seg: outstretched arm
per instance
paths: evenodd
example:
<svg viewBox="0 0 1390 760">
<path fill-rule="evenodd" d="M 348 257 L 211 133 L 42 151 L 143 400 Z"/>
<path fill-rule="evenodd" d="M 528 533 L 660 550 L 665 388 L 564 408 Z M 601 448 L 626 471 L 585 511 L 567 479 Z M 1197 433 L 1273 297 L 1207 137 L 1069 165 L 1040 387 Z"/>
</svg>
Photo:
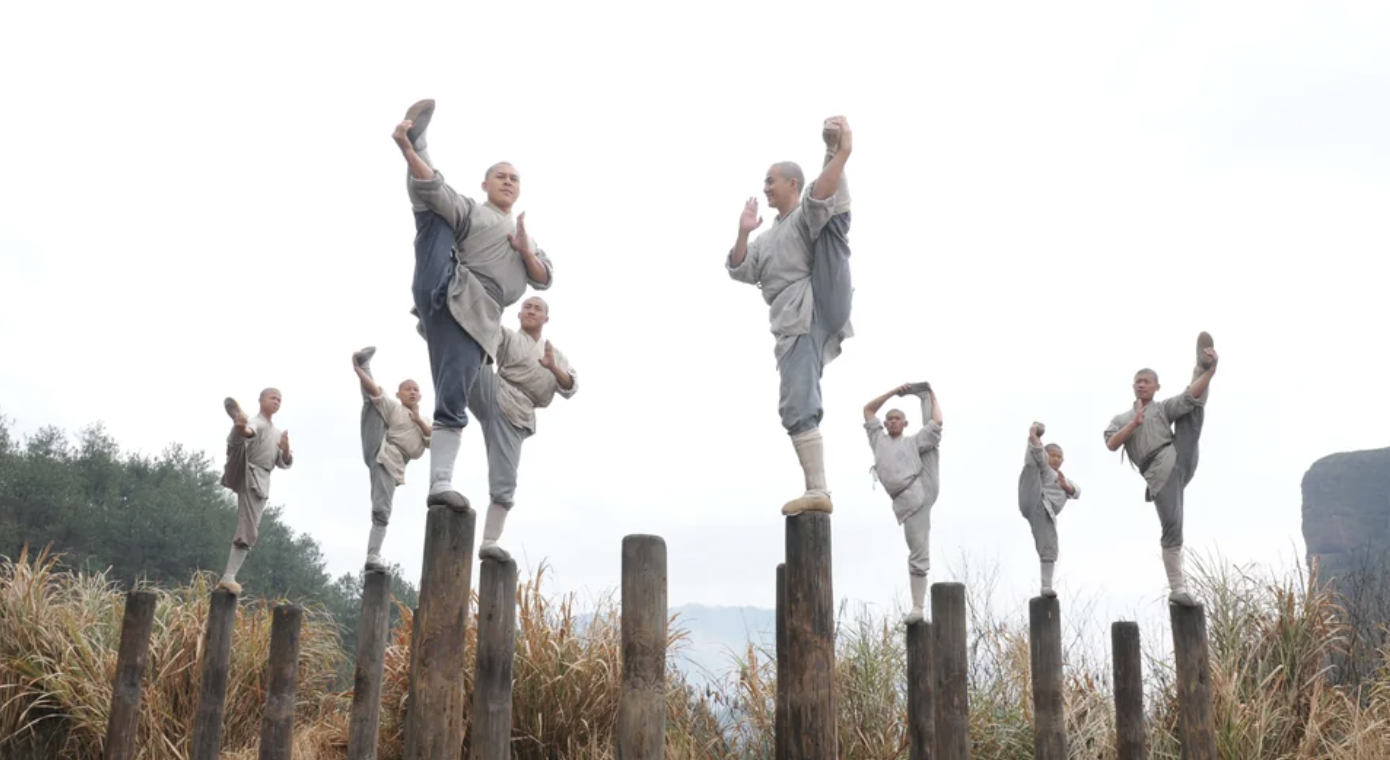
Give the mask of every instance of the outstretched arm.
<svg viewBox="0 0 1390 760">
<path fill-rule="evenodd" d="M 941 407 L 937 398 L 933 390 L 928 390 L 925 395 L 921 395 L 922 405 L 922 412 L 924 419 L 929 419 L 938 426 L 942 424 L 942 418 Z M 927 408 L 930 403 L 930 409 Z"/>
<path fill-rule="evenodd" d="M 852 150 L 852 135 L 848 122 L 842 117 L 836 117 L 830 121 L 839 128 L 839 145 L 834 155 L 825 165 L 822 171 L 813 184 L 810 195 L 813 199 L 823 201 L 828 199 L 837 192 L 844 169 L 846 163 Z"/>
<path fill-rule="evenodd" d="M 1205 394 L 1208 388 L 1209 384 L 1217 369 L 1219 359 L 1214 349 L 1208 348 L 1206 351 L 1211 360 L 1211 365 L 1188 386 L 1187 393 L 1194 398 L 1199 398 Z"/>
<path fill-rule="evenodd" d="M 907 385 L 905 384 L 894 388 L 870 401 L 863 408 L 864 418 L 865 422 L 872 422 L 877 419 L 878 412 L 887 401 L 895 396 L 905 393 Z"/>
<path fill-rule="evenodd" d="M 410 120 L 405 120 L 400 123 L 393 133 L 393 139 L 400 149 L 407 163 L 412 177 L 421 180 L 429 180 L 435 178 L 435 171 L 418 155 L 408 137 L 408 131 L 414 123 Z"/>
<path fill-rule="evenodd" d="M 359 379 L 362 391 L 367 394 L 370 398 L 376 398 L 382 395 L 381 389 L 364 369 L 354 361 L 353 366 L 356 373 Z"/>
</svg>

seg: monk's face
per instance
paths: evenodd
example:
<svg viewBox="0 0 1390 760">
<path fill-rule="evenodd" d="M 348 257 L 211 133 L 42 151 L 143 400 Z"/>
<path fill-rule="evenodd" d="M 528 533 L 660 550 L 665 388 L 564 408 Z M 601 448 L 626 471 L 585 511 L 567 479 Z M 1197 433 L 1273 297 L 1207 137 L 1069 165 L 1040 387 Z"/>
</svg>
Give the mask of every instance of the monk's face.
<svg viewBox="0 0 1390 760">
<path fill-rule="evenodd" d="M 491 204 L 508 212 L 519 196 L 521 187 L 520 175 L 515 168 L 507 163 L 499 163 L 490 168 L 481 186 Z"/>
<path fill-rule="evenodd" d="M 263 391 L 259 398 L 260 409 L 263 414 L 274 414 L 280 410 L 282 399 L 279 389 L 269 388 Z"/>
<path fill-rule="evenodd" d="M 1152 400 L 1156 391 L 1160 388 L 1156 378 L 1148 373 L 1142 372 L 1137 374 L 1134 379 L 1133 388 L 1136 399 L 1146 403 Z"/>
<path fill-rule="evenodd" d="M 524 301 L 519 312 L 519 320 L 523 330 L 534 331 L 539 329 L 548 322 L 548 305 L 543 299 L 533 296 Z"/>
<path fill-rule="evenodd" d="M 887 415 L 885 419 L 885 427 L 891 437 L 897 437 L 902 434 L 907 425 L 907 421 L 903 412 L 896 410 L 892 410 Z"/>
<path fill-rule="evenodd" d="M 1063 462 L 1063 453 L 1060 447 L 1052 447 L 1047 450 L 1048 459 L 1050 466 L 1055 470 L 1059 470 Z"/>
<path fill-rule="evenodd" d="M 798 201 L 800 189 L 795 182 L 785 178 L 777 167 L 773 166 L 769 169 L 765 179 L 764 193 L 770 206 L 780 211 L 794 207 Z"/>
<path fill-rule="evenodd" d="M 396 394 L 399 401 L 408 408 L 413 409 L 417 409 L 422 396 L 421 389 L 416 381 L 407 379 L 401 383 Z"/>
</svg>

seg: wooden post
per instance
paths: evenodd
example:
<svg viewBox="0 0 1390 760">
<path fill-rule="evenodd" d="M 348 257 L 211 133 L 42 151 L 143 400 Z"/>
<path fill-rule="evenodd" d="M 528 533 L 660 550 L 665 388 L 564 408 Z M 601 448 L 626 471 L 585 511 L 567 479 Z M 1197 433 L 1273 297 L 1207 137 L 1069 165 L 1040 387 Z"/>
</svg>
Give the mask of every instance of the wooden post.
<svg viewBox="0 0 1390 760">
<path fill-rule="evenodd" d="M 199 700 L 195 715 L 189 760 L 218 760 L 220 753 L 231 647 L 236 614 L 237 598 L 224 588 L 218 588 L 212 592 L 204 641 Z"/>
<path fill-rule="evenodd" d="M 1143 684 L 1139 626 L 1137 622 L 1114 622 L 1112 627 L 1113 676 L 1116 721 L 1117 727 L 1117 760 L 1145 760 L 1147 755 L 1143 707 Z"/>
<path fill-rule="evenodd" d="M 513 662 L 516 628 L 517 566 L 513 559 L 502 562 L 485 558 L 480 564 L 478 627 L 471 721 L 470 760 L 511 760 L 512 701 Z"/>
<path fill-rule="evenodd" d="M 935 678 L 935 707 L 934 711 L 935 751 L 933 760 L 969 760 L 968 710 L 967 617 L 964 586 L 960 583 L 936 583 L 931 586 L 931 616 L 933 634 L 933 667 Z"/>
<path fill-rule="evenodd" d="M 303 609 L 295 605 L 281 604 L 274 609 L 272 620 L 271 645 L 267 669 L 267 699 L 262 725 L 259 760 L 292 760 L 297 680 L 297 672 Z"/>
<path fill-rule="evenodd" d="M 1192 607 L 1170 604 L 1170 614 L 1174 645 L 1179 713 L 1179 738 L 1184 760 L 1218 760 L 1216 748 L 1207 636 L 1204 608 L 1201 604 Z"/>
<path fill-rule="evenodd" d="M 149 667 L 148 657 L 152 625 L 156 604 L 156 595 L 147 591 L 132 591 L 127 596 L 118 651 L 111 706 L 106 735 L 104 756 L 105 760 L 131 760 L 135 757 L 144 680 Z"/>
<path fill-rule="evenodd" d="M 662 537 L 650 535 L 628 535 L 622 540 L 621 595 L 622 680 L 617 727 L 616 760 L 660 760 L 664 756 L 666 647 L 668 632 L 667 580 L 667 552 Z"/>
<path fill-rule="evenodd" d="M 1034 712 L 1034 751 L 1036 760 L 1067 760 L 1067 743 L 1064 716 L 1063 671 L 1059 599 L 1055 597 L 1038 596 L 1030 600 L 1030 638 L 1032 689 Z"/>
<path fill-rule="evenodd" d="M 347 755 L 348 760 L 375 760 L 378 740 L 382 682 L 384 670 L 384 656 L 389 629 L 390 574 L 383 572 L 367 572 L 364 579 L 354 675 L 353 697 L 351 705 Z"/>
<path fill-rule="evenodd" d="M 774 760 L 788 760 L 788 739 L 787 720 L 788 716 L 787 695 L 789 679 L 789 655 L 787 641 L 786 606 L 786 563 L 779 563 L 776 572 L 775 646 L 776 652 L 776 681 L 774 727 Z"/>
<path fill-rule="evenodd" d="M 906 626 L 907 688 L 907 716 L 909 739 L 909 760 L 932 760 L 934 747 L 934 691 L 932 623 L 924 620 Z"/>
<path fill-rule="evenodd" d="M 456 511 L 446 506 L 433 506 L 428 511 L 423 565 L 410 678 L 411 691 L 405 729 L 403 760 L 459 760 L 464 740 L 465 676 L 465 636 L 468 623 L 476 514 L 471 508 Z"/>
<path fill-rule="evenodd" d="M 786 518 L 785 552 L 787 569 L 786 619 L 789 667 L 787 736 L 787 760 L 836 760 L 838 754 L 834 683 L 835 610 L 832 583 L 832 539 L 830 515 L 822 512 L 806 512 Z"/>
</svg>

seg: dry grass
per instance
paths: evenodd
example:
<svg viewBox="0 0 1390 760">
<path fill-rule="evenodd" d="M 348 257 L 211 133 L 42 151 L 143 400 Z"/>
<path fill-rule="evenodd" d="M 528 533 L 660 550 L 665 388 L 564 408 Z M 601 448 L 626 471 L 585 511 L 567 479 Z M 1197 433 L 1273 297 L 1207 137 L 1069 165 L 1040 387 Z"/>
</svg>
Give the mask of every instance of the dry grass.
<svg viewBox="0 0 1390 760">
<path fill-rule="evenodd" d="M 1347 644 L 1340 599 L 1303 572 L 1261 575 L 1217 561 L 1192 573 L 1207 603 L 1217 735 L 1222 757 L 1258 760 L 1362 760 L 1390 757 L 1390 652 L 1381 652 L 1377 676 L 1354 687 L 1333 686 L 1325 675 Z M 100 758 L 124 596 L 105 576 L 66 572 L 48 555 L 0 562 L 0 758 Z M 518 760 L 611 759 L 621 677 L 619 607 L 607 597 L 582 614 L 574 595 L 547 596 L 544 567 L 518 589 L 518 630 L 515 668 L 513 754 Z M 863 611 L 841 610 L 836 667 L 839 756 L 848 760 L 898 760 L 906 756 L 905 653 L 901 626 Z M 748 760 L 771 757 L 775 686 L 774 654 L 749 645 L 724 683 L 695 689 L 673 666 L 668 674 L 667 755 L 676 760 Z M 970 583 L 970 724 L 974 757 L 984 760 L 1021 760 L 1032 757 L 1031 696 L 1026 622 L 995 618 L 990 577 Z M 185 585 L 159 594 L 151 651 L 152 676 L 141 722 L 140 757 L 149 760 L 185 758 L 196 704 L 201 640 L 210 590 L 207 577 L 195 576 Z M 350 693 L 331 691 L 332 676 L 344 659 L 332 622 L 319 610 L 310 608 L 302 631 L 296 759 L 335 760 L 345 757 Z M 263 676 L 273 600 L 244 601 L 239 607 L 227 704 L 223 758 L 249 760 L 255 757 L 264 695 Z M 1093 653 L 1106 651 L 1074 625 L 1066 631 L 1065 701 L 1072 758 L 1114 759 L 1109 664 Z M 403 624 L 393 630 L 386 657 L 379 755 L 384 760 L 400 758 L 413 616 L 402 609 Z M 1151 645 L 1148 696 L 1151 758 L 1177 758 L 1172 672 L 1159 643 Z M 673 619 L 670 647 L 674 654 L 684 643 L 684 633 Z M 471 630 L 466 657 L 472 663 L 474 642 Z M 1084 609 L 1064 618 L 1083 621 Z"/>
</svg>

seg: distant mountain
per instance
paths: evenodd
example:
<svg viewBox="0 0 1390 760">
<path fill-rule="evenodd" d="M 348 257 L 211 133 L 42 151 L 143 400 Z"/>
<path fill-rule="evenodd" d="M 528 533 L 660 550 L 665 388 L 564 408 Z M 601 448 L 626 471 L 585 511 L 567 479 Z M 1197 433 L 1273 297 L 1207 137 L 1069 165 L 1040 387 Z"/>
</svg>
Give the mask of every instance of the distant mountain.
<svg viewBox="0 0 1390 760">
<path fill-rule="evenodd" d="M 1317 460 L 1303 477 L 1303 532 L 1310 566 L 1316 559 L 1320 564 L 1324 578 L 1354 572 L 1368 559 L 1377 560 L 1390 552 L 1390 448 L 1332 454 Z"/>
<path fill-rule="evenodd" d="M 687 638 L 680 648 L 677 664 L 694 684 L 725 678 L 736 666 L 734 657 L 745 658 L 750 641 L 771 655 L 775 648 L 775 610 L 750 607 L 731 607 L 691 604 L 673 608 L 669 611 L 676 616 L 676 625 L 688 632 Z"/>
</svg>

